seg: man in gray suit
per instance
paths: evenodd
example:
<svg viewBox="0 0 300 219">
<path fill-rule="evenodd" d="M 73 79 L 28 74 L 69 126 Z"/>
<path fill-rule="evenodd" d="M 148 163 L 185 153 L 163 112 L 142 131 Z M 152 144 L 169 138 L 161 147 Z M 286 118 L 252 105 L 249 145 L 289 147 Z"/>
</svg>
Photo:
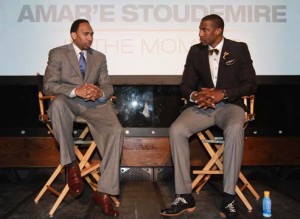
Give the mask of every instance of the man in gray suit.
<svg viewBox="0 0 300 219">
<path fill-rule="evenodd" d="M 186 62 L 180 87 L 182 95 L 188 102 L 188 106 L 170 127 L 169 132 L 172 156 L 174 166 L 175 178 L 175 186 L 176 198 L 171 207 L 161 211 L 161 215 L 172 216 L 178 215 L 186 211 L 192 213 L 195 209 L 195 201 L 192 195 L 192 184 L 190 174 L 190 162 L 189 137 L 194 134 L 215 125 L 222 129 L 225 141 L 223 158 L 224 176 L 224 186 L 223 201 L 220 210 L 221 217 L 234 218 L 237 214 L 235 206 L 235 188 L 238 178 L 243 155 L 244 129 L 243 130 L 244 118 L 244 112 L 245 106 L 243 105 L 242 96 L 251 95 L 256 91 L 256 77 L 249 51 L 245 43 L 232 41 L 223 37 L 224 23 L 223 19 L 217 15 L 213 14 L 204 17 L 201 21 L 199 35 L 201 43 L 192 46 L 187 56 Z"/>
<path fill-rule="evenodd" d="M 118 217 L 119 213 L 112 205 L 109 195 L 119 195 L 119 168 L 122 144 L 123 142 L 123 132 L 110 98 L 113 93 L 113 87 L 110 81 L 107 68 L 106 56 L 103 54 L 91 48 L 94 32 L 88 21 L 83 19 L 79 19 L 73 22 L 70 32 L 73 43 L 52 49 L 49 53 L 48 64 L 45 73 L 43 90 L 46 95 L 56 95 L 55 99 L 52 101 L 48 111 L 53 127 L 54 135 L 60 147 L 61 164 L 66 166 L 68 171 L 68 184 L 72 193 L 79 195 L 83 190 L 83 184 L 79 168 L 74 151 L 74 144 L 72 135 L 74 118 L 80 116 L 87 121 L 88 126 L 102 158 L 101 165 L 101 178 L 98 183 L 97 192 L 93 193 L 92 197 L 96 203 L 100 205 L 104 214 Z"/>
</svg>

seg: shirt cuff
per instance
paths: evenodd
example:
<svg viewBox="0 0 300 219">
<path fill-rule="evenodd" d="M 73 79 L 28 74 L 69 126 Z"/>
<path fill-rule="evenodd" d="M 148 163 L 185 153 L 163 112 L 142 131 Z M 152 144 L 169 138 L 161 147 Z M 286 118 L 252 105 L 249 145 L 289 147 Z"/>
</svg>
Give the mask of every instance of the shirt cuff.
<svg viewBox="0 0 300 219">
<path fill-rule="evenodd" d="M 76 93 L 75 92 L 76 88 L 74 88 L 69 95 L 70 98 L 75 98 L 76 97 Z M 106 100 L 105 94 L 104 94 L 103 90 L 101 90 L 103 95 L 103 96 L 97 99 L 101 102 L 105 102 Z"/>
<path fill-rule="evenodd" d="M 190 99 L 189 100 L 190 102 L 194 102 L 194 100 L 192 100 L 192 96 L 194 92 L 195 93 L 197 91 L 193 91 L 190 95 Z"/>
<path fill-rule="evenodd" d="M 99 100 L 97 101 L 104 102 L 107 100 L 105 96 L 105 94 L 102 89 L 100 89 L 102 92 L 103 96 L 97 99 Z"/>
<path fill-rule="evenodd" d="M 76 97 L 76 93 L 75 92 L 76 88 L 74 88 L 69 95 L 70 98 L 72 98 Z"/>
</svg>

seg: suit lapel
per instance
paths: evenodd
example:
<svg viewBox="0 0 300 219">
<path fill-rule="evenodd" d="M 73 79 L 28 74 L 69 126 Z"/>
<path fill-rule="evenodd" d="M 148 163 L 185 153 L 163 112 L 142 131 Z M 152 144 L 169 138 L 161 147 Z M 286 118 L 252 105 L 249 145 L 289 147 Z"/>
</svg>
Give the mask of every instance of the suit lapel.
<svg viewBox="0 0 300 219">
<path fill-rule="evenodd" d="M 87 50 L 87 64 L 86 73 L 85 80 L 88 78 L 93 66 L 93 54 L 92 49 L 88 49 L 90 50 Z"/>
<path fill-rule="evenodd" d="M 69 44 L 69 50 L 67 55 L 70 62 L 78 76 L 83 80 L 82 77 L 79 66 L 79 63 L 78 58 L 76 54 L 72 44 Z"/>
<path fill-rule="evenodd" d="M 210 67 L 209 62 L 208 47 L 206 47 L 202 50 L 201 55 L 201 60 L 204 60 L 203 65 L 203 73 L 204 81 L 208 82 L 207 87 L 214 87 L 214 85 L 212 79 Z"/>
<path fill-rule="evenodd" d="M 226 69 L 225 70 L 226 66 L 225 64 L 226 60 L 226 59 L 223 58 L 225 52 L 227 52 L 228 53 L 230 49 L 229 49 L 227 40 L 225 39 L 227 38 L 224 38 L 224 42 L 223 46 L 220 56 L 220 58 L 218 72 L 218 78 L 216 87 L 218 88 L 220 84 L 224 84 L 223 83 L 226 79 L 225 75 Z"/>
</svg>

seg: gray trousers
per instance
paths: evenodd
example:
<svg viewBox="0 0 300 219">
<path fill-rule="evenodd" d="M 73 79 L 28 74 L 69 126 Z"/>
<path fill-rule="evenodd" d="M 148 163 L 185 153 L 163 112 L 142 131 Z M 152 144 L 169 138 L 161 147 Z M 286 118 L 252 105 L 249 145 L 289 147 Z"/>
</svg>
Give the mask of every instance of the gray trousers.
<svg viewBox="0 0 300 219">
<path fill-rule="evenodd" d="M 244 131 L 243 127 L 244 121 L 244 111 L 241 107 L 231 104 L 226 104 L 222 102 L 216 104 L 216 109 L 207 109 L 205 110 L 196 106 L 192 106 L 183 111 L 171 126 L 169 130 L 170 143 L 173 163 L 174 164 L 175 190 L 176 194 L 188 194 L 192 192 L 192 184 L 190 174 L 190 160 L 189 137 L 195 133 L 202 131 L 210 127 L 215 125 L 222 129 L 225 140 L 224 149 L 224 158 L 223 162 L 224 172 L 223 180 L 224 188 L 224 192 L 234 195 L 235 193 L 235 187 L 238 179 L 243 155 L 244 137 Z"/>
<path fill-rule="evenodd" d="M 90 131 L 97 146 L 99 152 L 102 158 L 100 171 L 101 173 L 101 180 L 99 180 L 97 188 L 98 191 L 114 195 L 118 195 L 120 191 L 119 186 L 119 170 L 121 153 L 123 141 L 123 130 L 112 104 L 110 101 L 106 103 L 89 108 L 72 100 L 64 95 L 58 95 L 52 102 L 49 108 L 48 113 L 51 119 L 54 135 L 59 145 L 60 149 L 61 164 L 65 165 L 70 163 L 76 159 L 74 148 L 74 142 L 72 134 L 73 132 L 73 123 L 75 116 L 79 115 L 86 120 Z"/>
</svg>

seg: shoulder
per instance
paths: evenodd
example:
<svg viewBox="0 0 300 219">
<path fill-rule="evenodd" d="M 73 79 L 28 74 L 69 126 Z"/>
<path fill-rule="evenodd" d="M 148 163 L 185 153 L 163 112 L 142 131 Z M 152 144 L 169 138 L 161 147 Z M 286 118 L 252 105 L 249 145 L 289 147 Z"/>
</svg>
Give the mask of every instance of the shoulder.
<svg viewBox="0 0 300 219">
<path fill-rule="evenodd" d="M 49 55 L 59 55 L 66 54 L 73 48 L 69 45 L 64 45 L 62 46 L 61 46 L 53 48 L 49 51 Z"/>
<path fill-rule="evenodd" d="M 189 52 L 190 56 L 192 54 L 196 54 L 196 55 L 205 51 L 207 51 L 208 47 L 201 44 L 201 43 L 197 43 L 199 44 L 196 44 L 192 46 L 191 47 Z"/>
<path fill-rule="evenodd" d="M 70 49 L 70 45 L 61 45 L 63 46 L 56 47 L 51 49 L 50 51 L 56 51 L 54 52 L 61 51 L 65 51 L 66 49 L 66 51 Z"/>
<path fill-rule="evenodd" d="M 203 51 L 208 49 L 208 46 L 205 46 L 200 43 L 196 44 L 191 47 L 191 50 L 196 51 Z"/>
<path fill-rule="evenodd" d="M 88 51 L 88 53 L 96 57 L 100 57 L 104 58 L 107 56 L 105 54 L 99 51 L 92 48 L 91 47 Z"/>
<path fill-rule="evenodd" d="M 224 54 L 226 51 L 229 55 L 230 53 L 229 57 L 235 57 L 235 59 L 239 59 L 250 60 L 251 58 L 250 52 L 246 43 L 244 42 L 239 42 L 231 40 L 226 39 L 223 46 Z"/>
<path fill-rule="evenodd" d="M 224 41 L 224 43 L 226 46 L 238 49 L 239 48 L 243 49 L 244 48 L 248 48 L 247 44 L 244 42 L 240 42 L 232 40 L 225 38 Z"/>
</svg>

